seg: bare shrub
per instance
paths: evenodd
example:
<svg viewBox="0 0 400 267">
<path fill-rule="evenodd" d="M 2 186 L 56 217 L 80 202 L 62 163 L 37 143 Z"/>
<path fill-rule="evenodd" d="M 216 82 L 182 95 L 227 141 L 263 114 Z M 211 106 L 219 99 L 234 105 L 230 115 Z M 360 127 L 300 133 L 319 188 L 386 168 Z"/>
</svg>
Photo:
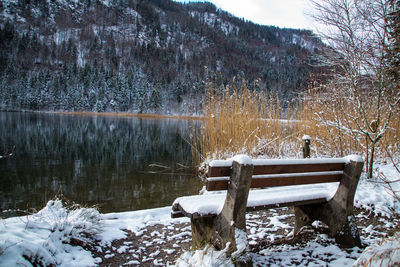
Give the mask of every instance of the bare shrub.
<svg viewBox="0 0 400 267">
<path fill-rule="evenodd" d="M 368 177 L 372 177 L 374 161 L 378 144 L 392 127 L 392 121 L 394 117 L 399 115 L 396 108 L 399 103 L 398 85 L 396 85 L 387 70 L 387 51 L 390 47 L 390 30 L 391 24 L 387 21 L 392 11 L 389 0 L 321 0 L 313 1 L 314 7 L 313 18 L 324 26 L 320 36 L 330 45 L 322 57 L 318 58 L 320 64 L 329 67 L 332 71 L 326 82 L 316 84 L 309 97 L 311 101 L 312 117 L 320 126 L 324 127 L 331 137 L 336 138 L 332 142 L 338 144 L 336 149 L 343 155 L 344 148 L 353 147 L 362 151 L 366 158 L 366 163 Z"/>
</svg>

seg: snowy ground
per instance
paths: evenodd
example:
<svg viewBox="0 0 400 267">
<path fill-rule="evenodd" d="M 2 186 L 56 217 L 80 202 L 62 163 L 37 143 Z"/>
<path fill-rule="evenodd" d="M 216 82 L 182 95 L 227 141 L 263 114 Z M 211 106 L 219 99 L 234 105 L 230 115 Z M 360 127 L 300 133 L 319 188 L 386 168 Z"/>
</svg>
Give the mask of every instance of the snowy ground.
<svg viewBox="0 0 400 267">
<path fill-rule="evenodd" d="M 215 251 L 210 248 L 203 251 L 190 251 L 191 233 L 188 218 L 170 219 L 171 207 L 148 210 L 119 213 L 100 214 L 93 209 L 65 209 L 59 201 L 52 201 L 39 213 L 28 216 L 11 218 L 0 221 L 0 266 L 18 266 L 43 265 L 66 266 L 105 266 L 134 265 L 147 266 L 176 264 L 180 266 L 194 265 L 199 267 L 201 262 L 206 266 L 218 266 L 231 264 L 230 260 L 225 258 L 223 253 Z M 291 208 L 283 208 L 251 213 L 247 213 L 248 255 L 252 257 L 255 266 L 351 266 L 362 253 L 363 248 L 341 249 L 327 234 L 326 228 L 320 222 L 314 222 L 314 229 L 306 229 L 293 238 L 294 217 Z M 362 179 L 358 187 L 355 204 L 357 221 L 362 240 L 365 246 L 376 244 L 381 238 L 392 235 L 399 222 L 392 210 L 399 211 L 398 203 L 394 202 L 391 193 L 379 183 Z M 391 165 L 383 165 L 378 168 L 389 178 L 393 180 L 400 179 L 400 175 Z"/>
</svg>

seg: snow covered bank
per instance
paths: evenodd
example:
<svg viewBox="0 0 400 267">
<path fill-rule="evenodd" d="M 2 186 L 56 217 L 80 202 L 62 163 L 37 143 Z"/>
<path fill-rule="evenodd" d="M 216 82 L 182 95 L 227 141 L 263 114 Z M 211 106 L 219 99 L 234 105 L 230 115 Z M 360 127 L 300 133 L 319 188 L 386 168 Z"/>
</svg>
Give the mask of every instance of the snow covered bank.
<svg viewBox="0 0 400 267">
<path fill-rule="evenodd" d="M 0 221 L 0 266 L 13 266 L 20 265 L 25 266 L 36 265 L 47 266 L 51 265 L 58 266 L 92 266 L 100 261 L 92 257 L 90 253 L 81 247 L 89 244 L 93 241 L 93 237 L 100 232 L 101 227 L 100 220 L 100 215 L 97 210 L 90 208 L 81 208 L 73 207 L 69 209 L 63 206 L 62 201 L 57 199 L 49 201 L 43 209 L 37 213 L 29 216 L 11 218 Z"/>
<path fill-rule="evenodd" d="M 136 234 L 140 234 L 144 227 L 152 226 L 157 224 L 161 224 L 168 225 L 172 223 L 180 223 L 189 222 L 188 218 L 171 219 L 171 207 L 169 206 L 167 207 L 159 208 L 155 209 L 143 210 L 129 212 L 115 213 L 111 213 L 102 215 L 102 222 L 103 228 L 102 232 L 96 236 L 101 240 L 103 245 L 108 245 L 114 240 L 123 238 L 127 235 L 125 231 L 126 230 L 130 231 Z"/>
<path fill-rule="evenodd" d="M 383 180 L 378 178 L 368 179 L 362 178 L 359 183 L 356 193 L 354 206 L 360 208 L 366 209 L 373 213 L 377 215 L 382 215 L 390 218 L 396 213 L 400 213 L 400 204 L 393 196 L 393 192 L 397 192 L 398 197 L 399 196 L 400 188 L 400 173 L 397 172 L 393 165 L 389 164 L 377 164 L 376 170 L 384 174 L 386 178 L 390 181 L 395 181 L 391 184 L 392 190 L 389 189 L 383 181 Z"/>
<path fill-rule="evenodd" d="M 131 212 L 100 214 L 94 208 L 80 208 L 76 207 L 72 209 L 66 208 L 59 199 L 50 201 L 42 210 L 35 214 L 27 216 L 10 218 L 0 221 L 0 266 L 12 266 L 21 265 L 26 266 L 37 265 L 50 266 L 95 266 L 102 262 L 100 258 L 95 258 L 88 248 L 94 244 L 106 247 L 110 245 L 112 241 L 124 238 L 128 235 L 126 230 L 131 231 L 139 235 L 141 230 L 146 227 L 157 224 L 167 225 L 171 223 L 190 222 L 186 218 L 171 220 L 170 215 L 171 207 Z"/>
</svg>

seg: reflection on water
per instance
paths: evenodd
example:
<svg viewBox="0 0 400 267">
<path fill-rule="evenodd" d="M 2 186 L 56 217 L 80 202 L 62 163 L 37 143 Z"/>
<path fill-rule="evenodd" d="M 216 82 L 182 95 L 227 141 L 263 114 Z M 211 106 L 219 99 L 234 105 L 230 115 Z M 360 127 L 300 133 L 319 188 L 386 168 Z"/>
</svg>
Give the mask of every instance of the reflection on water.
<svg viewBox="0 0 400 267">
<path fill-rule="evenodd" d="M 188 139 L 189 127 L 190 122 L 168 119 L 156 120 L 152 119 L 97 117 L 45 114 L 19 113 L 0 112 L 0 153 L 4 153 L 15 145 L 14 156 L 0 159 L 0 210 L 17 209 L 40 208 L 60 190 L 69 199 L 81 204 L 93 205 L 99 204 L 101 212 L 123 211 L 168 206 L 176 197 L 187 194 L 197 194 L 201 187 L 201 183 L 190 168 L 184 168 L 191 165 L 191 148 L 182 138 Z"/>
</svg>

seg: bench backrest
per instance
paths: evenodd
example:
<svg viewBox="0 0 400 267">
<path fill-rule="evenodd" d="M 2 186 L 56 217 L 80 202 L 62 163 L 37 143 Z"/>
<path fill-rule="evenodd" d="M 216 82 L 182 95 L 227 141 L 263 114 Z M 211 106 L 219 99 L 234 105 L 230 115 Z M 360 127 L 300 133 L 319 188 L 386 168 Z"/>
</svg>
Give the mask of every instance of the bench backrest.
<svg viewBox="0 0 400 267">
<path fill-rule="evenodd" d="M 345 165 L 348 160 L 345 158 L 330 158 L 328 159 L 282 159 L 266 160 L 258 159 L 252 160 L 254 167 L 251 184 L 251 188 L 258 188 L 309 184 L 322 183 L 339 182 L 342 178 Z M 217 160 L 211 162 L 208 168 L 206 189 L 209 191 L 227 190 L 232 167 L 232 160 Z"/>
</svg>

